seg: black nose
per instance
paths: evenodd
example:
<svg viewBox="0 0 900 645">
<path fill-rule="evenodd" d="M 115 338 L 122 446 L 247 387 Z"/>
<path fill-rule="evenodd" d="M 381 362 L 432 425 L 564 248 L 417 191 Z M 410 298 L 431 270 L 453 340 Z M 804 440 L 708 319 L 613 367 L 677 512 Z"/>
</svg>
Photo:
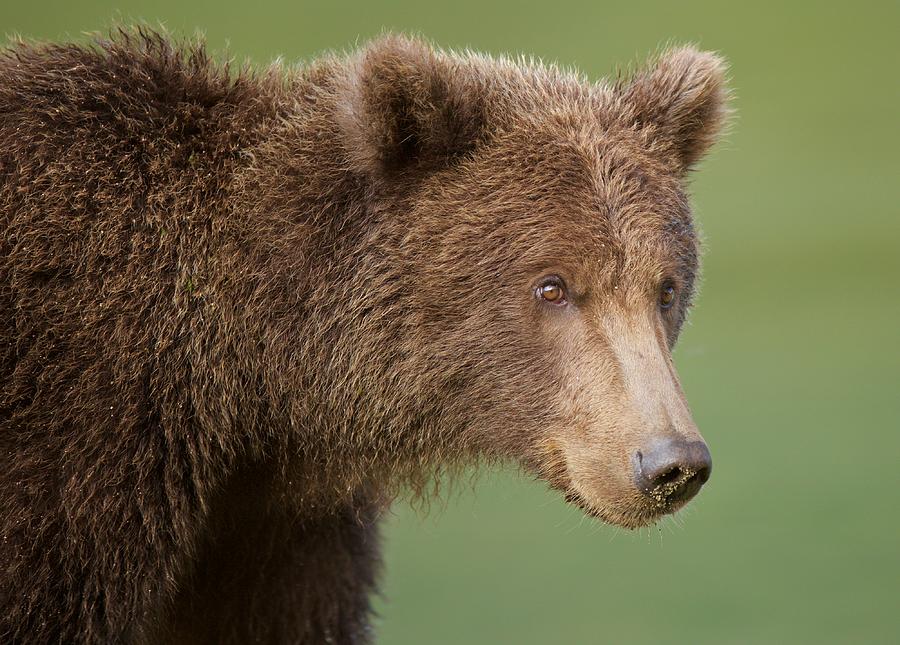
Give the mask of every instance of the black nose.
<svg viewBox="0 0 900 645">
<path fill-rule="evenodd" d="M 708 479 L 711 472 L 711 457 L 707 446 L 701 441 L 687 441 L 675 438 L 661 440 L 645 451 L 638 451 L 635 455 L 634 463 L 636 484 L 643 493 L 658 503 L 665 505 L 686 501 L 693 497 Z"/>
</svg>

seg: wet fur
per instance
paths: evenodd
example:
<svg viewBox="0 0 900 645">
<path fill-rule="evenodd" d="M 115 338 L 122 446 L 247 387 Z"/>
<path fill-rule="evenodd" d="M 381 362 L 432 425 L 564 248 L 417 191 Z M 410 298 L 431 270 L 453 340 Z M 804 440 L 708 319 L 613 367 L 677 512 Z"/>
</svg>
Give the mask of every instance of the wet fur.
<svg viewBox="0 0 900 645">
<path fill-rule="evenodd" d="M 690 293 L 696 271 L 696 240 L 683 191 L 683 175 L 712 141 L 724 116 L 721 63 L 710 55 L 684 49 L 622 85 L 594 84 L 547 66 L 435 51 L 422 42 L 389 36 L 348 57 L 323 57 L 305 68 L 248 73 L 212 63 L 199 45 L 180 46 L 155 33 L 128 30 L 90 45 L 16 43 L 0 54 L 0 638 L 15 643 L 85 642 L 370 642 L 369 597 L 377 587 L 379 515 L 400 486 L 424 487 L 432 473 L 480 459 L 516 459 L 600 517 L 604 512 L 572 492 L 559 437 L 592 419 L 541 334 L 523 333 L 526 325 L 551 325 L 517 298 L 520 279 L 563 257 L 578 266 L 584 299 L 631 291 L 623 277 L 675 271 Z M 686 299 L 666 334 L 673 343 L 688 303 Z M 594 369 L 611 370 L 598 349 Z"/>
</svg>

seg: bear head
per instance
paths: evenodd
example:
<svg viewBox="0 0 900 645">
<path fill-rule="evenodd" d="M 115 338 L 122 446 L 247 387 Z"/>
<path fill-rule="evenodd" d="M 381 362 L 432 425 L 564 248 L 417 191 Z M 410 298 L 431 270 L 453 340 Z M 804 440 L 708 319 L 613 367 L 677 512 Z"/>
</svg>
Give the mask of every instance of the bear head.
<svg viewBox="0 0 900 645">
<path fill-rule="evenodd" d="M 419 41 L 389 35 L 364 49 L 352 60 L 337 90 L 336 115 L 347 167 L 361 180 L 377 226 L 367 238 L 357 274 L 372 298 L 365 312 L 379 311 L 377 329 L 370 327 L 371 362 L 383 364 L 381 375 L 396 392 L 378 397 L 386 419 L 399 414 L 418 427 L 415 441 L 395 440 L 395 448 L 412 454 L 417 446 L 437 458 L 457 453 L 518 461 L 591 515 L 624 527 L 642 526 L 683 506 L 709 477 L 711 461 L 680 386 L 671 353 L 690 306 L 698 276 L 698 240 L 686 194 L 686 175 L 718 137 L 727 115 L 724 61 L 688 46 L 667 51 L 643 70 L 615 82 L 589 83 L 572 74 L 537 63 L 441 52 Z"/>
</svg>

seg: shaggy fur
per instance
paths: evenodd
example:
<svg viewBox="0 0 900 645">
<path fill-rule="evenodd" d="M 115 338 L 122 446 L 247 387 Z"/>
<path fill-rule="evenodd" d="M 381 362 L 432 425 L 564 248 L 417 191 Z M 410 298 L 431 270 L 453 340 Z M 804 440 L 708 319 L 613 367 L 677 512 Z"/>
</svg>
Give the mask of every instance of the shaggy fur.
<svg viewBox="0 0 900 645">
<path fill-rule="evenodd" d="M 89 45 L 15 44 L 0 54 L 0 641 L 14 643 L 114 643 L 369 643 L 369 600 L 378 576 L 378 517 L 401 484 L 420 488 L 435 471 L 482 459 L 515 459 L 594 515 L 630 527 L 670 511 L 641 496 L 631 481 L 631 454 L 656 431 L 697 437 L 668 357 L 689 303 L 697 267 L 697 244 L 683 188 L 685 174 L 713 141 L 724 116 L 723 65 L 717 57 L 687 48 L 665 54 L 646 71 L 615 84 L 592 84 L 551 67 L 435 51 L 421 42 L 388 35 L 347 58 L 326 57 L 298 70 L 237 74 L 209 61 L 200 46 L 183 47 L 141 30 Z M 547 274 L 565 280 L 566 304 L 553 306 L 534 295 Z M 655 303 L 662 281 L 678 286 L 677 306 L 662 312 Z"/>
</svg>

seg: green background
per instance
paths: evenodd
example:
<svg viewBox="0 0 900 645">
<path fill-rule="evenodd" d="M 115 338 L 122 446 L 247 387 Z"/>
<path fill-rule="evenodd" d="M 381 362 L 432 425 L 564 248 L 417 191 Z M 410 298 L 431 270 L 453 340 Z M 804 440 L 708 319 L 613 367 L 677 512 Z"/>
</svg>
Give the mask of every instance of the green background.
<svg viewBox="0 0 900 645">
<path fill-rule="evenodd" d="M 386 530 L 386 574 L 377 627 L 383 644 L 494 643 L 900 643 L 900 229 L 898 210 L 900 86 L 900 2 L 751 2 L 561 2 L 332 3 L 276 2 L 28 2 L 1 0 L 0 31 L 37 38 L 80 38 L 115 21 L 160 23 L 182 35 L 203 31 L 212 47 L 260 63 L 306 59 L 325 49 L 346 49 L 386 28 L 423 33 L 443 46 L 528 54 L 576 66 L 595 79 L 642 58 L 662 43 L 691 41 L 723 53 L 730 62 L 737 116 L 731 136 L 704 163 L 693 182 L 696 210 L 706 239 L 705 284 L 678 349 L 677 362 L 698 423 L 711 447 L 716 465 L 709 485 L 687 509 L 654 528 L 630 533 L 585 520 L 555 495 L 511 470 L 482 476 L 424 516 L 397 503 Z"/>
</svg>

